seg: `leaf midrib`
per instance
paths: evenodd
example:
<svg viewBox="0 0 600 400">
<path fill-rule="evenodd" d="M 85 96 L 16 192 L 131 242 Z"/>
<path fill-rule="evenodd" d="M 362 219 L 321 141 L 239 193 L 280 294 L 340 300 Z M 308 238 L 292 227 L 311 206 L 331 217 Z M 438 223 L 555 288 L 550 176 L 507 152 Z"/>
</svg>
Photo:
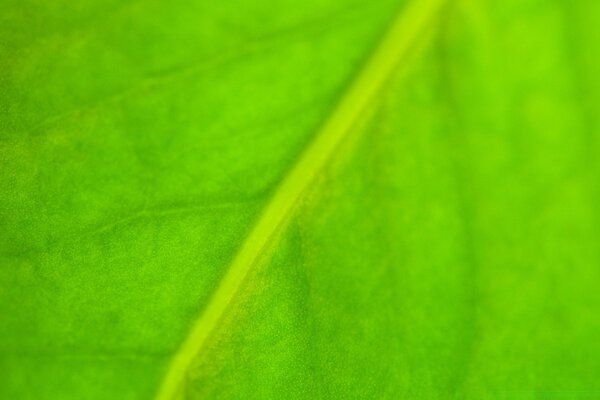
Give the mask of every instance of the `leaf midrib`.
<svg viewBox="0 0 600 400">
<path fill-rule="evenodd" d="M 350 132 L 363 113 L 373 101 L 400 61 L 408 55 L 413 46 L 426 31 L 446 0 L 413 0 L 396 18 L 387 34 L 383 36 L 368 61 L 351 84 L 338 104 L 293 167 L 277 188 L 237 253 L 204 310 L 193 323 L 189 334 L 173 357 L 156 396 L 156 400 L 174 400 L 180 395 L 189 367 L 200 352 L 208 339 L 219 323 L 252 267 L 269 244 L 277 231 L 281 229 L 306 191 L 334 154 L 339 145 Z"/>
</svg>

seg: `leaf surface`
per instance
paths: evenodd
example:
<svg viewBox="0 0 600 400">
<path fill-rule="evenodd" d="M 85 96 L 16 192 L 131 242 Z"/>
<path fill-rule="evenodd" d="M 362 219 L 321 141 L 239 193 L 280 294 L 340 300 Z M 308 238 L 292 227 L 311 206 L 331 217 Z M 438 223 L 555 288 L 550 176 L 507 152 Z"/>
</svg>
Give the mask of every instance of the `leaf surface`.
<svg viewBox="0 0 600 400">
<path fill-rule="evenodd" d="M 600 294 L 598 120 L 600 113 L 600 6 L 593 1 L 535 0 L 448 0 L 438 14 L 436 0 L 349 0 L 189 2 L 125 1 L 46 2 L 3 0 L 0 6 L 0 399 L 45 399 L 484 398 L 596 398 L 600 396 Z M 384 72 L 370 67 L 390 63 Z"/>
</svg>

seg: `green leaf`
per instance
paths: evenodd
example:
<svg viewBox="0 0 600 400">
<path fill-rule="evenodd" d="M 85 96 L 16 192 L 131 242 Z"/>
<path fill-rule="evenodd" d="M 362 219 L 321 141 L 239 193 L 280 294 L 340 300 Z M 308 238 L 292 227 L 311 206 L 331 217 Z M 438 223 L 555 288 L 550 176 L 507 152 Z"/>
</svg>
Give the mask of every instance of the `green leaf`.
<svg viewBox="0 0 600 400">
<path fill-rule="evenodd" d="M 599 184 L 600 124 L 600 3 L 593 0 L 448 0 L 170 1 L 65 1 L 1 0 L 0 11 L 0 399 L 230 399 L 331 398 L 600 399 L 600 197 Z"/>
</svg>

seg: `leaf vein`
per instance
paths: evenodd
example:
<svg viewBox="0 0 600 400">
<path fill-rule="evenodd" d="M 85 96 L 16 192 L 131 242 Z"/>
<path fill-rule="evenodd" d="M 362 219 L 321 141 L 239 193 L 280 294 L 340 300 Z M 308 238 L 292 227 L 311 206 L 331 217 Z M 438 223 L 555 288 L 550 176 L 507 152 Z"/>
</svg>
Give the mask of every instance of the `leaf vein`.
<svg viewBox="0 0 600 400">
<path fill-rule="evenodd" d="M 443 5 L 448 0 L 413 0 L 396 18 L 387 34 L 383 36 L 370 58 L 346 91 L 338 104 L 293 167 L 277 188 L 244 242 L 241 246 L 201 315 L 193 323 L 189 334 L 171 360 L 156 397 L 157 400 L 172 400 L 181 395 L 189 368 L 222 318 L 232 300 L 236 295 L 248 273 L 272 240 L 276 232 L 281 229 L 310 185 L 331 159 L 339 146 L 374 100 L 399 63 L 408 56 L 414 45 L 426 31 Z"/>
</svg>

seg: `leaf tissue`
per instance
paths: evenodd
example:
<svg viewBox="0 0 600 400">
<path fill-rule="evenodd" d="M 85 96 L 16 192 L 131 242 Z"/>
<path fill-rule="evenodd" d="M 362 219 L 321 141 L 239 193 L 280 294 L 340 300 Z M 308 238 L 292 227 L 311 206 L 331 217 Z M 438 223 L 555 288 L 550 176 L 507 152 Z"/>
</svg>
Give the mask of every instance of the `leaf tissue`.
<svg viewBox="0 0 600 400">
<path fill-rule="evenodd" d="M 216 1 L 94 0 L 76 1 L 0 0 L 0 399 L 63 400 L 342 399 L 600 399 L 600 2 L 593 0 L 244 0 Z"/>
</svg>

